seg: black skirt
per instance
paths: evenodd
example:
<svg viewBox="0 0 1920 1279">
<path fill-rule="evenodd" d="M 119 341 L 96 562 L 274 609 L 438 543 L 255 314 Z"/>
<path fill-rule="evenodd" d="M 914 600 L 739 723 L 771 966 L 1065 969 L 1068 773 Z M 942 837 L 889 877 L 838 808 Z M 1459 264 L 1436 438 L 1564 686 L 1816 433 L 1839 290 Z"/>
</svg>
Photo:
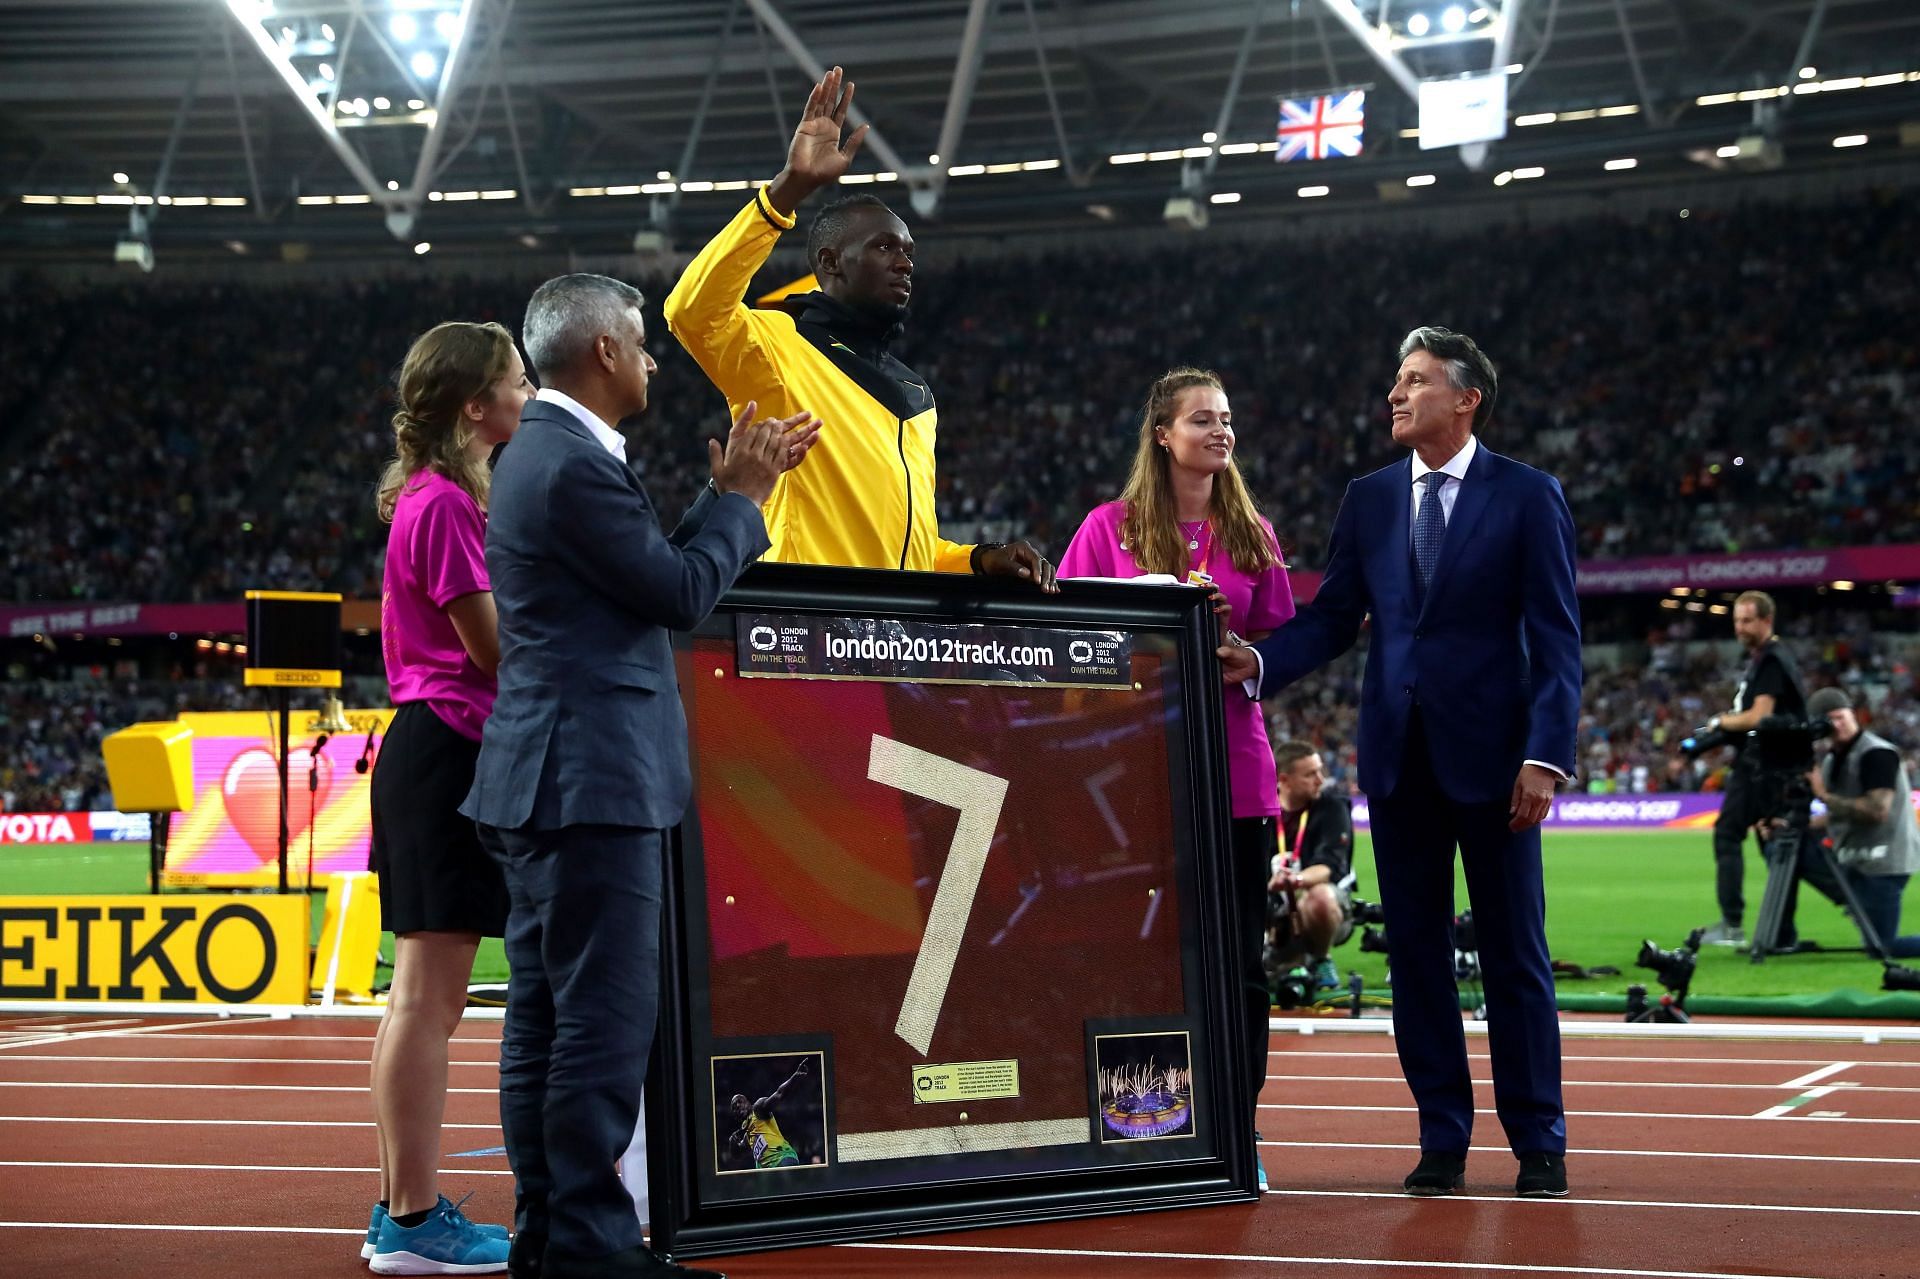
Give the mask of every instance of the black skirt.
<svg viewBox="0 0 1920 1279">
<path fill-rule="evenodd" d="M 396 934 L 424 931 L 468 932 L 502 937 L 510 905 L 501 869 L 479 844 L 474 823 L 458 811 L 472 784 L 480 744 L 450 728 L 426 702 L 407 702 L 398 707 L 379 750 L 371 784 L 372 831 L 370 869 L 377 874 L 383 927 Z"/>
</svg>

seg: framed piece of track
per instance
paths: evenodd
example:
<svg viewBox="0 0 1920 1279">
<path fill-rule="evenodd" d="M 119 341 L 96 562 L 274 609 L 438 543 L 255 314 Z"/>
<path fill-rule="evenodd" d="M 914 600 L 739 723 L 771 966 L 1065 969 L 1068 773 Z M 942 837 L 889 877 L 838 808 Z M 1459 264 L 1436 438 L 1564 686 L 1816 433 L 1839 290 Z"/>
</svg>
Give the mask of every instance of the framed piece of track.
<svg viewBox="0 0 1920 1279">
<path fill-rule="evenodd" d="M 1058 596 L 978 577 L 771 565 L 753 567 L 676 653 L 693 754 L 694 794 L 666 875 L 662 1016 L 648 1085 L 651 1216 L 655 1247 L 685 1257 L 982 1225 L 1252 1200 L 1256 1188 L 1247 1098 L 1229 873 L 1230 829 L 1215 618 L 1196 587 L 1067 582 Z"/>
</svg>

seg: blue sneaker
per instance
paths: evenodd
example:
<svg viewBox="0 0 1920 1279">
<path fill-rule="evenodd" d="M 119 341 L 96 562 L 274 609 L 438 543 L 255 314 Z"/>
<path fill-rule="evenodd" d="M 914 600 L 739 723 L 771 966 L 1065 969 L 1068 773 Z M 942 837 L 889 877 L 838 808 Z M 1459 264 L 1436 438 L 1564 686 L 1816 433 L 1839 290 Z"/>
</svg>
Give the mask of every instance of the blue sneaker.
<svg viewBox="0 0 1920 1279">
<path fill-rule="evenodd" d="M 360 1253 L 362 1260 L 370 1260 L 374 1255 L 377 1247 L 380 1229 L 389 1217 L 387 1206 L 376 1201 L 371 1211 L 369 1226 Z M 510 1239 L 510 1233 L 507 1227 L 475 1223 L 482 1233 L 503 1239 Z M 440 1196 L 438 1203 L 459 1213 L 459 1209 L 448 1201 L 444 1196 Z M 467 1220 L 462 1213 L 461 1220 Z"/>
<path fill-rule="evenodd" d="M 1268 1193 L 1269 1189 L 1268 1177 L 1262 1161 L 1256 1152 L 1256 1163 L 1258 1191 L 1262 1194 Z"/>
<path fill-rule="evenodd" d="M 388 1211 L 385 1205 L 376 1202 L 372 1208 L 368 1229 L 360 1253 L 361 1259 L 366 1260 L 372 1258 L 376 1250 L 381 1228 L 388 1218 Z"/>
<path fill-rule="evenodd" d="M 1340 974 L 1335 964 L 1329 958 L 1320 960 L 1313 968 L 1314 985 L 1317 990 L 1336 990 L 1341 984 Z"/>
<path fill-rule="evenodd" d="M 374 1273 L 386 1275 L 481 1274 L 506 1271 L 510 1246 L 502 1228 L 478 1225 L 465 1217 L 460 1207 L 441 1197 L 422 1225 L 408 1229 L 384 1213 L 369 1266 Z"/>
</svg>

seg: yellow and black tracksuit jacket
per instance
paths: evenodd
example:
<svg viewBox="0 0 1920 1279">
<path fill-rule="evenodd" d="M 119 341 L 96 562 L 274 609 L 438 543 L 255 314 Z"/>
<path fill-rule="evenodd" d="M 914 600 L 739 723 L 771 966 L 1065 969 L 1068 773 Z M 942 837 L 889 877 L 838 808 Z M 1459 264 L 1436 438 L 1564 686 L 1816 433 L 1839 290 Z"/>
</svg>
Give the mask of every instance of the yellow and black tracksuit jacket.
<svg viewBox="0 0 1920 1279">
<path fill-rule="evenodd" d="M 936 413 L 933 395 L 923 380 L 887 351 L 887 336 L 865 318 L 818 292 L 787 300 L 779 310 L 752 309 L 742 300 L 754 275 L 766 261 L 781 233 L 796 222 L 770 208 L 763 190 L 695 257 L 665 301 L 666 323 L 738 413 L 749 399 L 757 402 L 759 416 L 785 417 L 807 409 L 825 425 L 805 464 L 781 477 L 764 512 L 772 548 L 763 558 L 774 561 L 929 571 L 969 572 L 972 547 L 939 538 L 934 500 Z"/>
</svg>

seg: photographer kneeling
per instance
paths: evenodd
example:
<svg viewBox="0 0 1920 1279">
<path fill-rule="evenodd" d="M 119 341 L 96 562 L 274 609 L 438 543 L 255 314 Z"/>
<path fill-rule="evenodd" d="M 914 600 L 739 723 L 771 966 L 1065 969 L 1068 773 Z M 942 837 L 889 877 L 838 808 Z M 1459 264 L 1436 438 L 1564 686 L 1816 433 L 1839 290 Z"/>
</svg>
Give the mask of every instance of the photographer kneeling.
<svg viewBox="0 0 1920 1279">
<path fill-rule="evenodd" d="M 1912 813 L 1908 772 L 1897 746 L 1860 726 L 1850 698 L 1841 689 L 1829 688 L 1814 692 L 1808 703 L 1809 715 L 1825 718 L 1833 727 L 1833 748 L 1809 777 L 1814 795 L 1825 803 L 1828 812 L 1812 817 L 1813 832 L 1825 828 L 1832 852 L 1831 861 L 1821 853 L 1816 834 L 1808 840 L 1801 853 L 1801 878 L 1846 909 L 1849 894 L 1857 903 L 1869 929 L 1862 930 L 1870 951 L 1877 938 L 1887 959 L 1920 956 L 1920 935 L 1898 936 L 1902 896 L 1910 876 L 1920 867 L 1920 836 Z"/>
<path fill-rule="evenodd" d="M 1265 961 L 1270 979 L 1276 979 L 1298 962 L 1310 967 L 1314 989 L 1337 988 L 1340 974 L 1328 956 L 1332 948 L 1348 940 L 1353 930 L 1352 890 L 1355 880 L 1351 868 L 1353 833 L 1351 801 L 1343 796 L 1323 793 L 1326 780 L 1323 761 L 1311 744 L 1288 740 L 1274 750 L 1281 815 L 1278 824 L 1279 848 L 1273 859 L 1273 875 L 1269 885 L 1269 939 Z"/>
</svg>

